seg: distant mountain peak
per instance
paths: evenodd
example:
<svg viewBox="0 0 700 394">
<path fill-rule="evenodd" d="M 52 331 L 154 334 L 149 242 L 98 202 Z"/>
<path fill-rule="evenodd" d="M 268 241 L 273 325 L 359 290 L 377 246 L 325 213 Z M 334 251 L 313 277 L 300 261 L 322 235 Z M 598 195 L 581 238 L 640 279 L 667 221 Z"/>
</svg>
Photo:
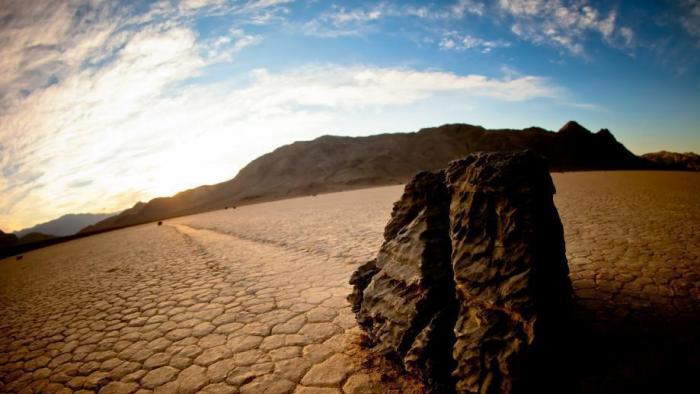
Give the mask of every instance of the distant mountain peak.
<svg viewBox="0 0 700 394">
<path fill-rule="evenodd" d="M 558 130 L 558 133 L 568 135 L 587 135 L 592 133 L 587 129 L 575 121 L 569 121 L 563 126 Z"/>
</svg>

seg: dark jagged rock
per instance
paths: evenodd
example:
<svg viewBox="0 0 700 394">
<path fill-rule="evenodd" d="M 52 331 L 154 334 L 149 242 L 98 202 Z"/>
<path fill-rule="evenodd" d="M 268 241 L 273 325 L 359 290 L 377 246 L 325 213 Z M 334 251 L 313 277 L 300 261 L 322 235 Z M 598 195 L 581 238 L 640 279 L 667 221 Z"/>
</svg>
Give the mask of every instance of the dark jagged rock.
<svg viewBox="0 0 700 394">
<path fill-rule="evenodd" d="M 385 231 L 385 241 L 378 254 L 376 261 L 377 272 L 362 293 L 361 306 L 357 313 L 358 322 L 364 328 L 377 351 L 401 359 L 408 370 L 422 376 L 433 385 L 439 385 L 439 359 L 430 358 L 436 331 L 450 329 L 443 323 L 448 316 L 442 311 L 451 304 L 450 299 L 453 295 L 450 265 L 450 241 L 448 234 L 449 195 L 445 186 L 443 173 L 422 172 L 418 174 L 406 188 L 403 197 L 395 204 L 391 219 Z"/>
<path fill-rule="evenodd" d="M 352 310 L 355 313 L 359 312 L 363 298 L 363 292 L 373 277 L 379 270 L 376 266 L 376 260 L 371 260 L 360 266 L 352 275 L 350 279 L 350 283 L 353 287 L 353 292 L 348 297 L 348 301 L 350 302 Z"/>
<path fill-rule="evenodd" d="M 544 159 L 530 152 L 504 154 L 500 153 L 478 154 L 451 163 L 447 171 L 447 182 L 452 198 L 450 213 L 452 249 L 452 263 L 459 309 L 455 328 L 455 342 L 453 353 L 457 366 L 454 373 L 457 391 L 473 393 L 513 392 L 524 377 L 524 373 L 537 358 L 544 341 L 556 334 L 550 332 L 569 307 L 571 292 L 562 226 L 553 201 L 554 187 Z"/>
<path fill-rule="evenodd" d="M 391 218 L 385 229 L 385 241 L 377 256 L 376 265 L 364 264 L 353 277 L 353 310 L 374 349 L 395 359 L 408 371 L 422 378 L 437 391 L 456 391 L 470 393 L 513 392 L 533 383 L 524 377 L 531 368 L 536 368 L 547 345 L 547 339 L 556 337 L 557 323 L 568 311 L 571 291 L 565 254 L 562 226 L 552 199 L 554 189 L 545 160 L 531 151 L 514 153 L 479 153 L 451 163 L 446 172 L 421 172 L 406 186 L 403 196 L 395 205 Z"/>
<path fill-rule="evenodd" d="M 439 203 L 441 205 L 449 204 L 447 191 L 444 185 L 444 176 L 443 172 L 433 173 L 425 171 L 417 173 L 405 187 L 402 197 L 394 204 L 390 220 L 385 227 L 384 234 L 385 241 L 389 241 L 395 238 L 397 234 L 414 220 L 423 209 L 429 204 L 433 205 L 437 203 L 436 199 L 442 199 Z M 446 209 L 443 216 L 447 215 Z"/>
</svg>

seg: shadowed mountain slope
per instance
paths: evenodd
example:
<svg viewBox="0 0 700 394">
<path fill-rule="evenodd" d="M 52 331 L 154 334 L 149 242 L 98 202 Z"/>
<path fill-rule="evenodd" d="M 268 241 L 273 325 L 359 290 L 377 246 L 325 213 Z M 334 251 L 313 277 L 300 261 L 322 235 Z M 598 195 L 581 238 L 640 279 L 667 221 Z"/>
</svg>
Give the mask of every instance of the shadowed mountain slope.
<svg viewBox="0 0 700 394">
<path fill-rule="evenodd" d="M 18 240 L 17 236 L 13 234 L 9 233 L 4 233 L 4 232 L 0 230 L 0 251 L 14 247 L 17 244 Z"/>
<path fill-rule="evenodd" d="M 19 238 L 17 243 L 18 245 L 31 244 L 56 238 L 55 236 L 38 232 L 32 232 L 25 235 Z"/>
<path fill-rule="evenodd" d="M 17 246 L 28 245 L 51 240 L 56 239 L 56 237 L 52 235 L 35 232 L 26 234 L 21 237 L 17 237 L 17 235 L 0 231 L 0 256 L 4 256 L 8 252 L 13 251 Z"/>
<path fill-rule="evenodd" d="M 231 180 L 214 185 L 207 185 L 181 192 L 169 198 L 157 198 L 145 204 L 140 203 L 118 215 L 81 230 L 87 232 L 119 227 L 240 204 L 363 187 L 403 183 L 420 170 L 432 170 L 445 167 L 450 161 L 478 151 L 510 151 L 530 149 L 548 158 L 552 171 L 611 169 L 634 169 L 653 168 L 653 164 L 632 154 L 606 129 L 593 133 L 571 120 L 556 133 L 535 127 L 519 130 L 487 130 L 482 127 L 463 124 L 449 124 L 412 133 L 383 134 L 364 137 L 323 136 L 311 141 L 296 142 L 279 148 L 254 160 L 246 166 Z"/>
</svg>

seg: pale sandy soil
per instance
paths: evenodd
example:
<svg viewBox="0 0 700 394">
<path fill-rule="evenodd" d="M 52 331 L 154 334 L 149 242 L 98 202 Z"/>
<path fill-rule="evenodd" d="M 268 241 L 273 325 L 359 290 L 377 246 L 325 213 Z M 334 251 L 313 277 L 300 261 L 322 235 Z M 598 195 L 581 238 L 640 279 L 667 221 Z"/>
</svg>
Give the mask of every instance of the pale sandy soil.
<svg viewBox="0 0 700 394">
<path fill-rule="evenodd" d="M 145 225 L 90 237 L 27 253 L 22 260 L 0 260 L 0 392 L 69 392 L 83 390 L 111 393 L 155 392 L 367 392 L 402 391 L 413 385 L 382 376 L 362 365 L 365 355 L 357 346 L 358 330 L 345 298 L 350 289 L 347 282 L 356 265 L 374 257 L 382 239 L 382 230 L 403 187 L 393 186 L 259 204 L 169 220 L 163 226 Z M 700 365 L 698 337 L 700 314 L 700 174 L 648 172 L 555 173 L 556 202 L 565 227 L 567 251 L 577 302 L 570 346 L 571 380 L 577 392 L 679 392 Z"/>
</svg>

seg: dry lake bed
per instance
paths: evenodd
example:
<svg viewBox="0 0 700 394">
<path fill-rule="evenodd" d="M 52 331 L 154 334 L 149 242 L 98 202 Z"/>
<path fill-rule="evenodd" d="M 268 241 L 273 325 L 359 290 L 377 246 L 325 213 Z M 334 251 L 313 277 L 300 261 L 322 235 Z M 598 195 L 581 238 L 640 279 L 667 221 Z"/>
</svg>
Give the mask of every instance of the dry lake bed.
<svg viewBox="0 0 700 394">
<path fill-rule="evenodd" d="M 168 220 L 161 226 L 149 224 L 89 237 L 26 253 L 21 261 L 11 258 L 0 261 L 0 392 L 98 392 L 107 393 L 185 392 L 238 393 L 311 393 L 420 391 L 420 387 L 365 362 L 366 354 L 358 345 L 358 329 L 345 297 L 349 292 L 348 278 L 357 265 L 373 258 L 382 241 L 382 230 L 403 187 L 390 186 L 259 204 Z M 571 277 L 575 291 L 575 314 L 564 362 L 571 367 L 567 392 L 684 392 L 700 366 L 700 173 L 658 172 L 582 172 L 553 174 L 557 190 L 555 201 L 564 225 Z"/>
</svg>

